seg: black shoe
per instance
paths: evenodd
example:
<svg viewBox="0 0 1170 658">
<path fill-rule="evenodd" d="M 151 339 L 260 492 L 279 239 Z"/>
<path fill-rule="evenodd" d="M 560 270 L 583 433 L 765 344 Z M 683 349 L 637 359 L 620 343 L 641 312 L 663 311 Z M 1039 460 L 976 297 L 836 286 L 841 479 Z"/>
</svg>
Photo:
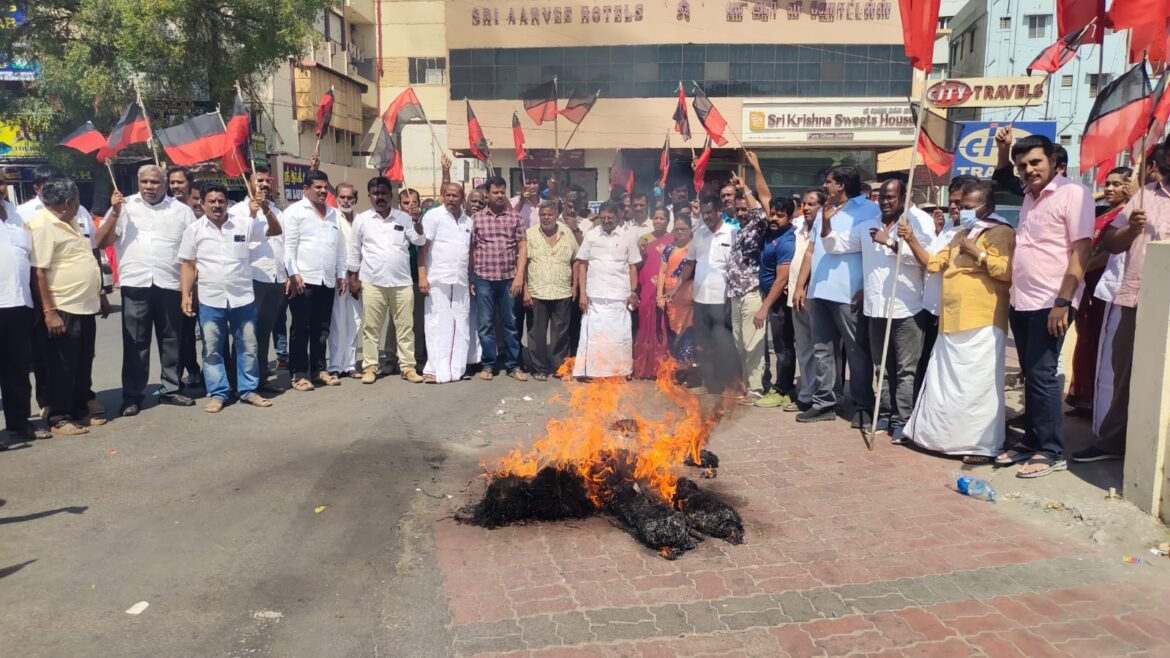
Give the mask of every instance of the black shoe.
<svg viewBox="0 0 1170 658">
<path fill-rule="evenodd" d="M 122 405 L 119 412 L 121 417 L 132 417 L 138 415 L 140 411 L 139 405 L 135 403 L 127 403 Z"/>
<path fill-rule="evenodd" d="M 1090 446 L 1080 451 L 1076 452 L 1071 455 L 1071 461 L 1079 463 L 1087 463 L 1099 461 L 1124 459 L 1124 455 L 1109 453 L 1094 446 Z"/>
<path fill-rule="evenodd" d="M 835 408 L 817 409 L 813 407 L 796 415 L 796 422 L 809 423 L 825 421 L 831 421 L 836 419 L 836 412 Z"/>
<path fill-rule="evenodd" d="M 160 395 L 160 404 L 176 406 L 189 407 L 195 405 L 195 401 L 185 395 L 178 393 L 172 393 Z"/>
<path fill-rule="evenodd" d="M 872 415 L 868 412 L 859 410 L 854 413 L 851 424 L 851 429 L 864 429 L 868 431 L 871 425 Z"/>
</svg>

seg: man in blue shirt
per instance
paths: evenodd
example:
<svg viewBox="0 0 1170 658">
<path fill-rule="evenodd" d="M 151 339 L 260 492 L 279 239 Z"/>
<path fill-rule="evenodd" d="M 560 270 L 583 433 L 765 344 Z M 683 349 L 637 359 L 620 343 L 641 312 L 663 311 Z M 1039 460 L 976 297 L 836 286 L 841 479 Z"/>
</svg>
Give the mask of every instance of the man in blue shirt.
<svg viewBox="0 0 1170 658">
<path fill-rule="evenodd" d="M 760 293 L 764 298 L 755 322 L 761 327 L 766 320 L 771 336 L 771 346 L 776 354 L 776 378 L 772 381 L 769 359 L 765 356 L 764 395 L 754 406 L 769 408 L 785 406 L 795 398 L 796 356 L 794 342 L 795 334 L 791 308 L 788 303 L 789 270 L 795 255 L 796 237 L 791 221 L 795 206 L 791 198 L 775 197 L 770 200 L 768 221 L 760 265 Z"/>
<path fill-rule="evenodd" d="M 806 282 L 811 311 L 816 372 L 816 386 L 812 407 L 796 416 L 799 423 L 834 420 L 840 400 L 834 390 L 840 369 L 834 345 L 843 340 L 850 376 L 850 394 L 853 404 L 852 428 L 863 428 L 869 426 L 873 405 L 873 367 L 865 324 L 860 321 L 863 281 L 860 239 L 852 233 L 868 221 L 881 218 L 878 206 L 863 195 L 860 175 L 854 167 L 845 165 L 830 168 L 823 183 L 828 195 L 827 202 L 814 221 L 809 253 L 802 270 L 798 289 L 803 289 Z"/>
</svg>

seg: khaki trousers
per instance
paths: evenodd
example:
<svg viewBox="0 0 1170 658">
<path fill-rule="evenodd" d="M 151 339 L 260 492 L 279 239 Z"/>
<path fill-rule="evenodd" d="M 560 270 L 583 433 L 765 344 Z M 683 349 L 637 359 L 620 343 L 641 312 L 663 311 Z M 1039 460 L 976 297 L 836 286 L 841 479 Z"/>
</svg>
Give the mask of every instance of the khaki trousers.
<svg viewBox="0 0 1170 658">
<path fill-rule="evenodd" d="M 412 285 L 396 287 L 382 287 L 364 282 L 362 289 L 362 296 L 364 307 L 362 334 L 363 368 L 379 367 L 379 343 L 384 334 L 385 323 L 388 315 L 392 315 L 396 332 L 397 354 L 400 369 L 416 368 L 414 349 L 414 294 Z"/>
<path fill-rule="evenodd" d="M 753 318 L 762 307 L 761 291 L 757 289 L 743 295 L 730 297 L 733 338 L 740 360 L 742 371 L 748 390 L 762 393 L 764 369 L 766 327 L 756 328 Z"/>
</svg>

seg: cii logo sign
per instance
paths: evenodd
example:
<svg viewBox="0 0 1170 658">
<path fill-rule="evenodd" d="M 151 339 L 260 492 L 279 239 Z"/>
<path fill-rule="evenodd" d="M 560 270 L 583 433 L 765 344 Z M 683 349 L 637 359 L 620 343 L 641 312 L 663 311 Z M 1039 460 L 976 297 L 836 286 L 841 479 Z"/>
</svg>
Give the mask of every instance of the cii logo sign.
<svg viewBox="0 0 1170 658">
<path fill-rule="evenodd" d="M 995 140 L 995 135 L 999 128 L 1008 122 L 961 122 L 962 130 L 953 165 L 953 175 L 971 175 L 982 178 L 990 178 L 994 172 L 998 155 Z M 1031 135 L 1043 135 L 1055 141 L 1056 133 L 1056 122 L 1018 122 L 1012 125 L 1013 141 Z"/>
</svg>

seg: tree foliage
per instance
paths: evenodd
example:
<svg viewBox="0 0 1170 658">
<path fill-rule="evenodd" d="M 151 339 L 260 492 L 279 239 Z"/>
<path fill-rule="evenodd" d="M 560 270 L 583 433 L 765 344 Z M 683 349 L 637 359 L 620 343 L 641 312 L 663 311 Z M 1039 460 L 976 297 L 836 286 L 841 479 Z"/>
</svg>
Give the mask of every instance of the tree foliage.
<svg viewBox="0 0 1170 658">
<path fill-rule="evenodd" d="M 0 55 L 39 63 L 41 74 L 34 82 L 8 83 L 0 88 L 0 116 L 11 117 L 50 142 L 90 119 L 103 131 L 110 128 L 126 105 L 135 98 L 136 85 L 145 97 L 178 102 L 205 101 L 229 105 L 237 80 L 247 90 L 289 59 L 304 55 L 317 37 L 313 18 L 338 0 L 34 0 L 24 5 L 26 21 L 14 29 L 0 30 Z"/>
</svg>

